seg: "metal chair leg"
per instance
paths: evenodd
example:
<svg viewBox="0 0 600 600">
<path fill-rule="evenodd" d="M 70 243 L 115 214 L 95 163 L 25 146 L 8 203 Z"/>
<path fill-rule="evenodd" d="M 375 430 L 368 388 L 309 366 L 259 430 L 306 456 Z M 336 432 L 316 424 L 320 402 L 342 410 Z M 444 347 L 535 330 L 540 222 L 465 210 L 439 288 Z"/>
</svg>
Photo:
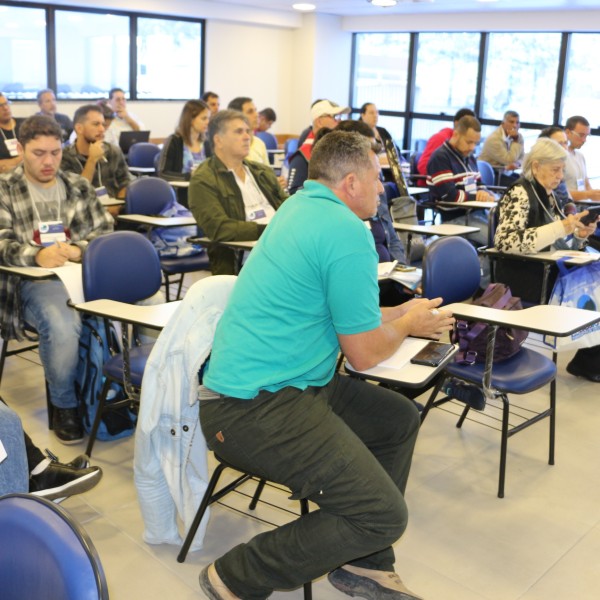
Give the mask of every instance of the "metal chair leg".
<svg viewBox="0 0 600 600">
<path fill-rule="evenodd" d="M 501 397 L 503 404 L 502 424 L 501 433 L 501 442 L 500 457 L 499 474 L 498 497 L 503 499 L 504 495 L 507 454 L 508 435 L 508 431 L 510 410 L 510 406 L 507 395 L 502 393 Z"/>
<path fill-rule="evenodd" d="M 219 463 L 215 469 L 202 499 L 201 503 L 192 523 L 184 541 L 181 549 L 177 557 L 177 561 L 182 564 L 185 560 L 198 528 L 207 509 L 210 503 L 210 500 L 221 474 L 226 467 L 226 465 Z"/>
<path fill-rule="evenodd" d="M 266 483 L 266 480 L 262 479 L 260 479 L 254 494 L 250 503 L 249 508 L 250 510 L 254 510 L 256 507 Z"/>
<path fill-rule="evenodd" d="M 89 436 L 88 443 L 86 449 L 86 455 L 91 458 L 92 451 L 96 438 L 97 433 L 104 410 L 109 389 L 110 389 L 111 381 L 106 377 L 101 392 L 95 417 Z"/>
</svg>

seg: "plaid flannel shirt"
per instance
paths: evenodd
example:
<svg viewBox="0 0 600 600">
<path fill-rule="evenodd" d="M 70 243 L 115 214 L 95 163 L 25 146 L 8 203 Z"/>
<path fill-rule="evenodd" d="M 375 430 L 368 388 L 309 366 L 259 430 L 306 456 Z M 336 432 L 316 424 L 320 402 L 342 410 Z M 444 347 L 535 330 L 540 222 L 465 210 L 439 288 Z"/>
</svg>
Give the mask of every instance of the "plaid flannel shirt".
<svg viewBox="0 0 600 600">
<path fill-rule="evenodd" d="M 33 232 L 38 227 L 34 213 L 33 207 L 22 165 L 0 177 L 0 264 L 8 266 L 37 266 L 35 258 L 41 247 L 33 241 Z M 113 230 L 113 219 L 97 198 L 94 190 L 87 180 L 78 175 L 59 171 L 57 176 L 61 178 L 66 188 L 66 200 L 61 203 L 61 211 L 63 220 L 70 231 L 70 241 L 80 247 L 83 253 L 90 240 Z M 0 275 L 0 333 L 4 339 L 24 339 L 21 308 L 19 277 Z"/>
</svg>

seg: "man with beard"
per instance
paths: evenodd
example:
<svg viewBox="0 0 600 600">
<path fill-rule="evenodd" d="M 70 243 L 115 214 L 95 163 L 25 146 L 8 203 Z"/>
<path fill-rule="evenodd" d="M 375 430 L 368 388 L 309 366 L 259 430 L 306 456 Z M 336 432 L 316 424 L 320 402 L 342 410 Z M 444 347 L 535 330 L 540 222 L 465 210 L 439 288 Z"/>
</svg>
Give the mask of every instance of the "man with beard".
<svg viewBox="0 0 600 600">
<path fill-rule="evenodd" d="M 77 136 L 74 143 L 70 146 L 64 149 L 61 166 L 63 170 L 81 175 L 93 185 L 99 197 L 106 194 L 113 198 L 124 198 L 127 186 L 133 178 L 129 171 L 124 157 L 120 147 L 104 142 L 105 132 L 105 121 L 102 108 L 95 104 L 81 106 L 74 114 L 74 126 Z"/>
<path fill-rule="evenodd" d="M 49 117 L 35 115 L 24 121 L 19 131 L 19 152 L 23 157 L 23 164 L 0 177 L 0 263 L 7 266 L 52 268 L 63 266 L 67 261 L 80 262 L 90 240 L 113 230 L 113 221 L 96 197 L 90 183 L 81 176 L 59 170 L 62 154 L 62 132 L 59 124 Z M 59 440 L 67 444 L 76 443 L 84 437 L 75 389 L 80 327 L 80 318 L 77 312 L 66 304 L 69 297 L 65 286 L 59 279 L 23 280 L 3 274 L 0 278 L 0 333 L 3 339 L 23 339 L 26 323 L 39 333 L 39 352 L 53 407 L 52 428 Z"/>
</svg>

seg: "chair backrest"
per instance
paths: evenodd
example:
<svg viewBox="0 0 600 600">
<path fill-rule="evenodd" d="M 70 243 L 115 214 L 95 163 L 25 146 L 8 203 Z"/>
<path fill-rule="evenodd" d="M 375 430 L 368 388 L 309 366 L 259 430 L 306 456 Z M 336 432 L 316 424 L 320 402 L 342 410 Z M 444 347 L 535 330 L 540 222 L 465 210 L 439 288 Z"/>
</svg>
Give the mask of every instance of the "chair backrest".
<svg viewBox="0 0 600 600">
<path fill-rule="evenodd" d="M 47 600 L 108 600 L 109 596 L 104 573 L 98 554 L 91 540 L 83 528 L 61 507 L 43 498 L 26 494 L 10 494 L 0 498 L 0 595 L 3 600 L 18 600 L 40 598 Z"/>
<path fill-rule="evenodd" d="M 388 207 L 392 205 L 392 200 L 399 197 L 398 186 L 393 182 L 384 182 L 383 185 L 386 198 L 388 203 Z"/>
<path fill-rule="evenodd" d="M 285 141 L 284 146 L 284 150 L 286 159 L 288 159 L 292 154 L 296 152 L 298 148 L 299 138 L 290 138 Z"/>
<path fill-rule="evenodd" d="M 477 160 L 477 165 L 481 176 L 481 180 L 483 184 L 487 186 L 491 186 L 495 185 L 495 173 L 493 168 L 491 164 L 486 161 L 481 160 Z"/>
<path fill-rule="evenodd" d="M 128 164 L 133 167 L 148 168 L 154 168 L 154 157 L 161 151 L 158 145 L 148 142 L 139 142 L 132 145 L 129 150 L 127 157 Z"/>
<path fill-rule="evenodd" d="M 96 238 L 90 242 L 82 260 L 83 290 L 85 300 L 109 299 L 129 303 L 135 303 L 153 295 L 161 288 L 161 267 L 157 251 L 149 240 L 142 234 L 130 231 L 118 231 Z"/>
<path fill-rule="evenodd" d="M 423 260 L 423 275 L 422 280 L 423 296 L 429 298 L 442 297 L 445 304 L 456 302 L 461 302 L 470 298 L 478 288 L 480 283 L 480 264 L 476 250 L 468 241 L 460 237 L 448 236 L 436 240 L 427 247 Z"/>
<path fill-rule="evenodd" d="M 488 216 L 488 248 L 493 248 L 494 244 L 495 232 L 498 225 L 499 219 L 499 210 L 497 205 L 489 209 Z"/>
<path fill-rule="evenodd" d="M 272 134 L 268 132 L 259 131 L 254 134 L 265 143 L 267 150 L 274 150 L 278 149 L 278 145 L 277 138 Z"/>
<path fill-rule="evenodd" d="M 126 214 L 158 215 L 176 196 L 173 187 L 165 180 L 155 177 L 144 177 L 132 181 L 127 188 L 125 208 Z"/>
</svg>

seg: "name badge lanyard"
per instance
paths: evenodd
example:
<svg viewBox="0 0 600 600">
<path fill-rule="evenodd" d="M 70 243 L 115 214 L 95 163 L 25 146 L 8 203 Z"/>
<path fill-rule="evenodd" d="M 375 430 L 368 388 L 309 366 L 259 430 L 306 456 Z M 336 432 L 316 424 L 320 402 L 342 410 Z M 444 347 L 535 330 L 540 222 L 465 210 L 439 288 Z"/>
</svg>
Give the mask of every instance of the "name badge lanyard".
<svg viewBox="0 0 600 600">
<path fill-rule="evenodd" d="M 15 126 L 10 130 L 12 134 L 12 138 L 7 138 L 5 133 L 4 128 L 0 127 L 0 134 L 1 132 L 6 147 L 8 151 L 11 158 L 17 157 L 18 155 L 17 142 L 17 138 L 15 130 Z"/>
<path fill-rule="evenodd" d="M 474 171 L 470 171 L 468 165 L 464 161 L 461 155 L 458 153 L 448 144 L 448 146 L 450 150 L 461 164 L 463 168 L 465 173 L 471 173 L 476 174 L 476 172 Z M 468 158 L 467 156 L 467 160 L 468 162 Z"/>
<path fill-rule="evenodd" d="M 98 186 L 96 187 L 102 187 L 102 181 L 100 165 L 100 161 L 98 161 L 96 167 L 97 172 L 98 176 Z M 77 158 L 78 164 L 79 162 L 81 169 L 81 171 L 83 174 L 84 166 L 81 161 Z"/>
<path fill-rule="evenodd" d="M 8 141 L 9 138 L 7 138 L 5 132 L 4 128 L 0 127 L 0 131 L 4 140 L 4 141 Z M 12 134 L 12 138 L 9 139 L 16 139 L 15 129 L 14 127 L 10 130 Z"/>
</svg>

